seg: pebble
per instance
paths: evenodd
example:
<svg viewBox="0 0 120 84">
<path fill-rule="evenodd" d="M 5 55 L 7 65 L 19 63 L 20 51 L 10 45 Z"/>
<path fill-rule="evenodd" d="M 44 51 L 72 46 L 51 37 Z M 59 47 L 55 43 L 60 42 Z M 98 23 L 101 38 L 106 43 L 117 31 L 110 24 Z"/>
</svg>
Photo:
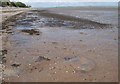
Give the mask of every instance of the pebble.
<svg viewBox="0 0 120 84">
<path fill-rule="evenodd" d="M 68 73 L 68 71 L 65 72 Z"/>
</svg>

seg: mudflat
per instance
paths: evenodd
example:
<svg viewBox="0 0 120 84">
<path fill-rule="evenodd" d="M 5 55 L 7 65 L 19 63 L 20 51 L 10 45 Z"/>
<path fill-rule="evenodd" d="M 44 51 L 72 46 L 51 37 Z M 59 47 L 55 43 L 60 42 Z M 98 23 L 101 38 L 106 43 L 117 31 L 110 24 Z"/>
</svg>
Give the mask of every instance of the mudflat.
<svg viewBox="0 0 120 84">
<path fill-rule="evenodd" d="M 39 9 L 35 9 L 27 11 L 10 19 L 7 24 L 5 22 L 4 26 L 3 36 L 6 35 L 3 39 L 3 43 L 4 43 L 2 52 L 4 52 L 3 60 L 3 81 L 8 82 L 117 82 L 118 80 L 118 38 L 117 9 L 113 8 L 88 8 L 72 7 L 67 8 L 61 8 Z"/>
</svg>

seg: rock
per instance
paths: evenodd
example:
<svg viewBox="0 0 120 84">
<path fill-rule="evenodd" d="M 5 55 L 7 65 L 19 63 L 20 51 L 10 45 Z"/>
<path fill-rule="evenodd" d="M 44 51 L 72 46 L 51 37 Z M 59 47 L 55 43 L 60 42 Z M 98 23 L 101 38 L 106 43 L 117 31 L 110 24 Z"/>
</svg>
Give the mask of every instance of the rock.
<svg viewBox="0 0 120 84">
<path fill-rule="evenodd" d="M 39 62 L 46 61 L 50 61 L 50 59 L 43 56 L 39 56 L 35 62 Z"/>
<path fill-rule="evenodd" d="M 73 57 L 64 57 L 64 60 L 67 61 L 71 60 Z"/>
<path fill-rule="evenodd" d="M 7 54 L 7 50 L 1 50 L 0 53 L 0 63 L 6 63 L 6 57 L 3 55 Z"/>
<path fill-rule="evenodd" d="M 2 57 L 2 64 L 6 63 L 7 62 L 6 57 Z"/>
<path fill-rule="evenodd" d="M 22 64 L 17 63 L 19 64 L 15 63 L 10 66 L 15 67 L 16 67 L 16 68 L 20 66 Z"/>
</svg>

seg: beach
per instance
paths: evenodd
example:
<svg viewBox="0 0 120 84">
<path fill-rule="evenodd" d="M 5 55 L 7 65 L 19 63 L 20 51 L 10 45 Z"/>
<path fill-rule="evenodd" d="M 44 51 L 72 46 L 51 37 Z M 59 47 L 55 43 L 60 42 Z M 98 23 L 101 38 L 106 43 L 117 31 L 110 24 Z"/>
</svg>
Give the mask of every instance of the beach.
<svg viewBox="0 0 120 84">
<path fill-rule="evenodd" d="M 3 81 L 8 82 L 118 82 L 118 19 L 117 21 L 118 15 L 118 11 L 116 8 L 112 8 L 88 7 L 65 7 L 61 8 L 53 8 L 31 9 L 21 9 L 13 12 L 11 17 L 9 12 L 2 12 L 3 18 L 3 29 L 1 34 L 3 43 L 2 46 L 4 56 L 2 58 L 3 63 L 2 68 L 3 70 L 2 75 Z M 13 18 L 4 19 L 4 15 Z"/>
</svg>

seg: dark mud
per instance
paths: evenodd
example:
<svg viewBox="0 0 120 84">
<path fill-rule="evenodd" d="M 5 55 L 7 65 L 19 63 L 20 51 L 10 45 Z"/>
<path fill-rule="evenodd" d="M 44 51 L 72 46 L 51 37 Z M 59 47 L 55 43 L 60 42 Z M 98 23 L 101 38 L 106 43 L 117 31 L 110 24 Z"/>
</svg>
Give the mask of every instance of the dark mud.
<svg viewBox="0 0 120 84">
<path fill-rule="evenodd" d="M 25 30 L 26 29 L 20 31 L 30 34 L 28 35 L 40 35 L 40 32 L 39 31 L 34 29 L 28 30 L 27 29 Z"/>
</svg>

